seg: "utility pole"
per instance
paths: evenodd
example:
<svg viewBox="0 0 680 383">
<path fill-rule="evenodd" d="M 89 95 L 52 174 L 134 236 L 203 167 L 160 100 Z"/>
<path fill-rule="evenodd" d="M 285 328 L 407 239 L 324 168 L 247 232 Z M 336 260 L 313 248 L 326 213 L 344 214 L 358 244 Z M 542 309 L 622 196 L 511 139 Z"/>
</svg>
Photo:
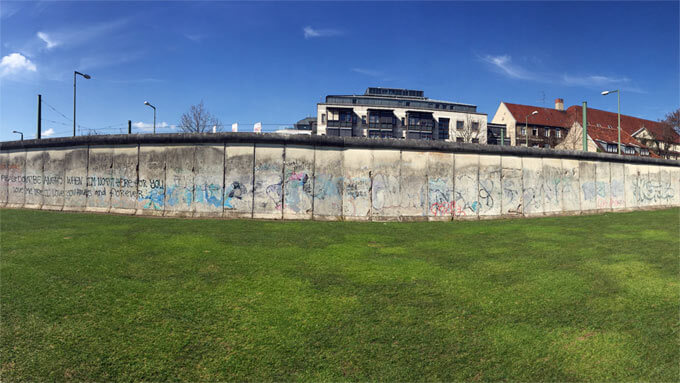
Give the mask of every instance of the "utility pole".
<svg viewBox="0 0 680 383">
<path fill-rule="evenodd" d="M 131 120 L 128 120 L 128 134 L 131 134 Z"/>
<path fill-rule="evenodd" d="M 587 136 L 588 138 L 587 131 L 587 102 L 584 101 L 582 104 L 583 105 L 582 109 L 583 117 L 583 151 L 588 151 L 587 148 Z"/>
<path fill-rule="evenodd" d="M 41 94 L 38 94 L 38 100 L 37 119 L 37 132 L 36 137 L 37 139 L 41 139 Z"/>
</svg>

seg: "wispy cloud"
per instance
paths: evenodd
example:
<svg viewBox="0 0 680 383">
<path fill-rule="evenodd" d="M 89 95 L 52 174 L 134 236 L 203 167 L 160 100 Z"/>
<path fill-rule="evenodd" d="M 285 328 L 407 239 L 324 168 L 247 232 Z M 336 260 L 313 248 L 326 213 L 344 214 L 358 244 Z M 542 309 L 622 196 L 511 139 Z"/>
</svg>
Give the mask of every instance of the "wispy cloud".
<svg viewBox="0 0 680 383">
<path fill-rule="evenodd" d="M 78 64 L 78 68 L 84 70 L 89 70 L 93 68 L 115 66 L 127 63 L 139 59 L 144 54 L 141 52 L 127 52 L 123 54 L 105 54 L 94 56 L 89 56 L 81 58 Z"/>
<path fill-rule="evenodd" d="M 342 34 L 342 31 L 335 29 L 316 29 L 310 26 L 303 27 L 304 37 L 306 39 L 320 37 L 324 37 L 337 36 Z"/>
<path fill-rule="evenodd" d="M 154 78 L 133 78 L 131 79 L 117 79 L 107 80 L 108 82 L 118 84 L 126 84 L 147 83 L 160 83 L 165 81 L 165 80 Z"/>
<path fill-rule="evenodd" d="M 53 128 L 50 128 L 40 134 L 44 137 L 49 137 L 53 135 L 54 135 L 55 132 Z"/>
<path fill-rule="evenodd" d="M 491 65 L 493 69 L 511 78 L 527 80 L 537 80 L 538 78 L 535 74 L 526 70 L 522 67 L 513 63 L 511 57 L 507 55 L 496 56 L 488 55 L 481 57 L 481 59 Z"/>
<path fill-rule="evenodd" d="M 208 36 L 204 34 L 199 34 L 185 33 L 184 36 L 186 38 L 189 40 L 196 42 L 200 42 L 206 38 Z"/>
<path fill-rule="evenodd" d="M 504 75 L 508 78 L 554 84 L 560 84 L 566 86 L 576 86 L 594 89 L 617 87 L 631 92 L 642 93 L 646 92 L 633 85 L 631 79 L 624 77 L 607 76 L 598 74 L 584 75 L 570 74 L 566 73 L 562 74 L 542 72 L 533 68 L 529 68 L 513 63 L 511 56 L 507 55 L 502 55 L 496 56 L 490 55 L 486 55 L 479 58 L 488 64 L 495 71 Z M 536 58 L 530 61 L 537 62 Z"/>
<path fill-rule="evenodd" d="M 368 76 L 374 77 L 378 77 L 383 76 L 384 73 L 380 71 L 362 68 L 352 68 L 351 70 L 356 73 L 357 73 Z"/>
<path fill-rule="evenodd" d="M 37 37 L 46 43 L 46 47 L 47 49 L 51 49 L 61 44 L 59 43 L 61 42 L 56 41 L 50 37 L 47 33 L 43 32 L 37 32 Z"/>
<path fill-rule="evenodd" d="M 37 70 L 36 65 L 23 55 L 19 53 L 11 53 L 11 54 L 4 56 L 0 62 L 0 77 L 4 77 L 24 74 L 28 72 L 36 72 Z"/>
<path fill-rule="evenodd" d="M 136 122 L 132 123 L 133 127 L 142 131 L 149 132 L 153 131 L 153 123 L 147 123 L 139 121 L 140 122 Z M 168 122 L 158 122 L 160 123 L 156 123 L 156 129 L 158 129 L 167 128 L 171 130 L 175 130 L 177 128 L 176 125 L 172 125 L 167 123 Z"/>
<path fill-rule="evenodd" d="M 53 31 L 42 31 L 38 32 L 37 37 L 47 44 L 47 48 L 50 49 L 59 46 L 66 47 L 79 45 L 111 33 L 125 26 L 131 21 L 128 17 L 115 20 L 95 24 L 76 26 L 70 26 L 70 27 Z"/>
</svg>

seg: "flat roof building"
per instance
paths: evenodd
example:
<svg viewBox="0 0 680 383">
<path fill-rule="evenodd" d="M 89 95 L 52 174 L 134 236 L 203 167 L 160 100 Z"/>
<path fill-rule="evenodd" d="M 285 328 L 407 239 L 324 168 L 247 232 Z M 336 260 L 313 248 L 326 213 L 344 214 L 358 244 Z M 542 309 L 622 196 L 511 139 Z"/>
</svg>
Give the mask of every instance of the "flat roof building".
<svg viewBox="0 0 680 383">
<path fill-rule="evenodd" d="M 478 113 L 476 105 L 430 99 L 424 96 L 423 90 L 369 87 L 363 95 L 328 95 L 323 103 L 317 104 L 317 133 L 321 135 L 381 138 L 401 138 L 486 143 L 486 130 L 487 114 Z"/>
</svg>

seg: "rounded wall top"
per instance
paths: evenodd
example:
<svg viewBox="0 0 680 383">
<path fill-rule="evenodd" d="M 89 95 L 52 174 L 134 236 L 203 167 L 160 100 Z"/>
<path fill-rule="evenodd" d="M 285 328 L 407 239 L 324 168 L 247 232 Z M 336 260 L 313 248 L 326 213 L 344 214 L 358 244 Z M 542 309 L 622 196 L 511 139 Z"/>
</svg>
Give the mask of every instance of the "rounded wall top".
<svg viewBox="0 0 680 383">
<path fill-rule="evenodd" d="M 358 137 L 334 137 L 314 135 L 295 135 L 222 132 L 224 133 L 159 134 L 102 135 L 52 138 L 0 142 L 0 151 L 81 146 L 146 145 L 211 144 L 217 143 L 234 144 L 287 145 L 318 147 L 361 148 L 378 149 L 390 149 L 480 154 L 485 155 L 504 155 L 509 156 L 561 158 L 569 159 L 633 163 L 664 165 L 680 167 L 680 162 L 665 159 L 633 156 L 620 156 L 616 154 L 508 146 L 488 145 L 465 143 L 403 139 L 378 139 Z"/>
</svg>

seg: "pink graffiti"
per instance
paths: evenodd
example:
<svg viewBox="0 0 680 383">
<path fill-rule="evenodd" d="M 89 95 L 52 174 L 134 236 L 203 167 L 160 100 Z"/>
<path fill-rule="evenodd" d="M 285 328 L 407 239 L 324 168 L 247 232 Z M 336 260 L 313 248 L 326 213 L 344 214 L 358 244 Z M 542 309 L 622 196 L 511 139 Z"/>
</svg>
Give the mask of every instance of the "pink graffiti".
<svg viewBox="0 0 680 383">
<path fill-rule="evenodd" d="M 430 205 L 430 210 L 434 216 L 441 216 L 453 214 L 457 216 L 466 215 L 466 212 L 464 211 L 464 207 L 460 206 L 456 206 L 455 201 L 449 202 L 437 202 Z"/>
<path fill-rule="evenodd" d="M 289 178 L 289 180 L 294 180 L 301 181 L 305 179 L 306 175 L 307 174 L 303 173 L 292 172 L 292 173 Z"/>
</svg>

